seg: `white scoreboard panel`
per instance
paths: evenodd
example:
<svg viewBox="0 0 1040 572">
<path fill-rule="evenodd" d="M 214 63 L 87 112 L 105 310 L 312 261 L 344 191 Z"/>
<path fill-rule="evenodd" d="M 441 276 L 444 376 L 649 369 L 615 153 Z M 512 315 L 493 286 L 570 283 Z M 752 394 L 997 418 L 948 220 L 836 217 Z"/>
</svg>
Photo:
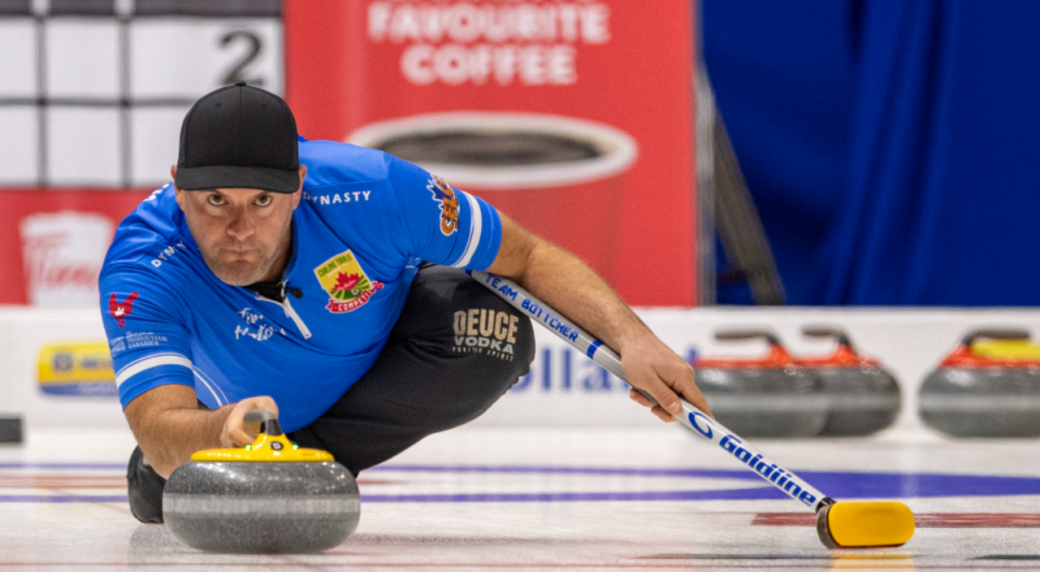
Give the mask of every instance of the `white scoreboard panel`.
<svg viewBox="0 0 1040 572">
<path fill-rule="evenodd" d="M 176 162 L 181 120 L 196 98 L 218 87 L 243 81 L 282 95 L 284 87 L 283 26 L 280 0 L 0 0 L 0 186 L 150 187 L 168 181 L 170 165 Z"/>
</svg>

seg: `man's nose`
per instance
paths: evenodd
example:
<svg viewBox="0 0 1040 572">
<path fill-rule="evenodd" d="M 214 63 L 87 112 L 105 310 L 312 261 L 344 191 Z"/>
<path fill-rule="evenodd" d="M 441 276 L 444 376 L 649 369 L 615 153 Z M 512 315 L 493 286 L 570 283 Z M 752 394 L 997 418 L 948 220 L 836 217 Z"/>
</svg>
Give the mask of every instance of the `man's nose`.
<svg viewBox="0 0 1040 572">
<path fill-rule="evenodd" d="M 239 241 L 244 241 L 254 234 L 254 227 L 246 214 L 240 211 L 236 211 L 228 225 L 227 232 L 233 238 Z"/>
</svg>

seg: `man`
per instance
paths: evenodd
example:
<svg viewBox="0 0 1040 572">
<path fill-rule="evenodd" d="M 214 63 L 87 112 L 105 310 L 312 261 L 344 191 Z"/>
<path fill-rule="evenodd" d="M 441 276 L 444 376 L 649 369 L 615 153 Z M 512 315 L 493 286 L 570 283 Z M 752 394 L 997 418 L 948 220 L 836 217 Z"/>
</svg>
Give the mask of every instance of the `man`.
<svg viewBox="0 0 1040 572">
<path fill-rule="evenodd" d="M 283 100 L 263 90 L 241 84 L 216 90 L 197 101 L 183 121 L 178 162 L 171 170 L 173 182 L 158 190 L 120 224 L 100 276 L 101 301 L 122 405 L 138 444 L 127 470 L 133 515 L 143 522 L 162 522 L 161 497 L 165 478 L 199 449 L 247 445 L 256 437 L 243 424 L 244 413 L 257 408 L 277 412 L 290 438 L 302 446 L 323 448 L 354 473 L 387 460 L 432 433 L 458 426 L 479 416 L 527 371 L 535 349 L 530 321 L 458 269 L 480 269 L 512 278 L 625 355 L 624 369 L 632 385 L 647 390 L 660 404 L 652 412 L 668 422 L 680 411 L 678 394 L 707 411 L 689 365 L 661 343 L 602 281 L 577 258 L 527 232 L 491 206 L 411 164 L 380 152 L 341 143 L 298 139 L 294 118 Z M 454 341 L 460 335 L 485 337 L 487 347 L 475 351 Z M 632 398 L 649 408 L 651 402 L 633 390 Z"/>
</svg>

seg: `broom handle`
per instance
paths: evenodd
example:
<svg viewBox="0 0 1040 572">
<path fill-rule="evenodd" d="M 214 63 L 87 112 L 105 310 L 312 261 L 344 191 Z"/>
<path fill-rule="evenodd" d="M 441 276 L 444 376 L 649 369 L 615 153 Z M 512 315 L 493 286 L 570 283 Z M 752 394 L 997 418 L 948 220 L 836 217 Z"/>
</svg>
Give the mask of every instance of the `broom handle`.
<svg viewBox="0 0 1040 572">
<path fill-rule="evenodd" d="M 742 463 L 749 469 L 793 498 L 816 511 L 834 501 L 796 475 L 771 460 L 734 433 L 696 407 L 680 397 L 683 413 L 677 417 L 680 423 L 692 431 L 714 443 Z M 621 363 L 620 356 L 600 341 L 533 296 L 511 280 L 476 270 L 466 272 L 476 280 L 537 322 L 619 378 L 627 382 Z M 652 402 L 658 403 L 648 392 L 637 388 L 639 392 Z"/>
</svg>

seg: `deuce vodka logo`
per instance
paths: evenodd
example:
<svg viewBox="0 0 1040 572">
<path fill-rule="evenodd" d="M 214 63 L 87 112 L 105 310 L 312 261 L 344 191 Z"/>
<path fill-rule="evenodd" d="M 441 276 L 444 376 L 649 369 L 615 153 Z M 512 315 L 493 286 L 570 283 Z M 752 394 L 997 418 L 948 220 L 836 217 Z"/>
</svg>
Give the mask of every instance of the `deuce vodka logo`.
<svg viewBox="0 0 1040 572">
<path fill-rule="evenodd" d="M 458 353 L 479 353 L 507 361 L 513 361 L 515 352 L 516 334 L 519 328 L 520 317 L 504 312 L 480 308 L 474 308 L 467 310 L 461 310 L 454 313 L 453 326 L 455 334 L 453 352 Z"/>
<path fill-rule="evenodd" d="M 43 307 L 96 307 L 99 294 L 97 288 L 98 276 L 115 228 L 111 221 L 102 215 L 69 211 L 57 213 L 41 213 L 28 216 L 21 220 L 20 231 L 28 297 L 31 304 Z"/>
</svg>

